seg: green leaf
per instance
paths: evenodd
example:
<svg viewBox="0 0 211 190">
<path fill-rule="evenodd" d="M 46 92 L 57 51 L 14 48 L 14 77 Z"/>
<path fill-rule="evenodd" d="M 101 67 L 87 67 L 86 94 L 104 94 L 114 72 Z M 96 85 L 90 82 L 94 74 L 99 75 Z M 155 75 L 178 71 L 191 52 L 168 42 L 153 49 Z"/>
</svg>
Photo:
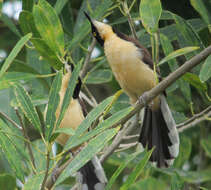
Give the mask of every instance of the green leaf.
<svg viewBox="0 0 211 190">
<path fill-rule="evenodd" d="M 207 156 L 211 158 L 211 136 L 207 137 L 209 138 L 203 139 L 201 140 L 201 144 L 203 148 L 206 153 Z"/>
<path fill-rule="evenodd" d="M 192 147 L 191 140 L 191 139 L 183 135 L 180 138 L 180 149 L 178 157 L 175 159 L 174 163 L 174 167 L 178 168 L 183 166 L 183 165 L 187 160 L 188 162 L 188 160 L 190 156 Z"/>
<path fill-rule="evenodd" d="M 109 140 L 111 140 L 118 131 L 120 129 L 116 128 L 114 129 L 109 129 L 99 135 L 90 141 L 87 146 L 80 151 L 80 152 L 65 169 L 61 175 L 59 177 L 56 182 L 56 186 L 68 177 L 74 174 L 91 159 L 106 145 Z"/>
<path fill-rule="evenodd" d="M 185 188 L 184 187 L 184 181 L 182 177 L 180 177 L 176 172 L 171 178 L 171 190 L 177 190 Z"/>
<path fill-rule="evenodd" d="M 21 35 L 15 24 L 13 23 L 12 19 L 7 16 L 8 15 L 3 14 L 2 15 L 0 10 L 0 19 L 7 27 L 8 25 L 8 27 L 13 33 L 19 37 L 21 37 Z"/>
<path fill-rule="evenodd" d="M 200 80 L 203 82 L 207 81 L 211 76 L 211 55 L 209 56 L 208 56 L 203 64 L 203 66 L 201 68 L 199 76 Z"/>
<path fill-rule="evenodd" d="M 181 78 L 177 80 L 176 83 L 179 87 L 179 88 L 182 92 L 185 99 L 186 98 L 190 103 L 191 101 L 191 92 L 189 84 Z M 172 45 L 168 38 L 163 34 L 160 34 L 160 41 L 162 46 L 163 52 L 164 50 L 165 56 L 166 56 L 173 52 L 174 50 Z M 171 72 L 173 72 L 177 69 L 179 68 L 179 67 L 175 58 L 168 60 L 169 69 L 170 67 Z"/>
<path fill-rule="evenodd" d="M 62 68 L 63 64 L 56 54 L 57 53 L 53 52 L 45 42 L 44 40 L 38 38 L 35 38 L 31 39 L 31 40 L 36 49 L 43 57 L 43 59 L 47 60 L 50 65 L 57 70 L 60 70 Z"/>
<path fill-rule="evenodd" d="M 127 156 L 124 161 L 123 160 L 121 164 L 115 172 L 114 172 L 107 185 L 105 189 L 106 190 L 112 189 L 111 188 L 117 178 L 120 174 L 126 167 L 129 163 L 130 162 L 137 157 L 138 154 L 139 156 L 140 152 L 136 152 L 132 154 Z"/>
<path fill-rule="evenodd" d="M 22 48 L 26 43 L 32 36 L 32 34 L 30 33 L 26 35 L 20 39 L 12 50 L 9 55 L 6 59 L 1 69 L 0 74 L 0 79 L 6 71 L 7 70 L 14 59 L 20 51 Z"/>
<path fill-rule="evenodd" d="M 34 127 L 40 131 L 41 133 L 41 126 L 38 114 L 37 113 L 34 106 L 33 105 L 30 97 L 27 92 L 23 87 L 19 85 L 15 85 L 15 93 L 17 101 L 21 109 L 25 115 Z"/>
<path fill-rule="evenodd" d="M 60 1 L 62 0 L 57 0 L 55 5 L 54 8 L 57 14 L 59 15 L 64 7 L 68 1 L 69 0 L 64 0 Z"/>
<path fill-rule="evenodd" d="M 210 8 L 211 6 L 209 1 L 207 2 L 200 0 L 190 0 L 191 4 L 195 9 L 200 14 L 203 19 L 207 24 L 210 31 L 211 33 L 211 17 Z"/>
<path fill-rule="evenodd" d="M 105 70 L 99 70 L 92 72 L 89 74 L 88 73 L 88 77 L 86 81 L 84 82 L 87 84 L 98 84 L 110 82 L 112 79 L 112 72 L 110 70 L 106 69 L 107 70 L 103 69 Z"/>
<path fill-rule="evenodd" d="M 41 190 L 41 185 L 44 178 L 45 173 L 43 173 L 41 174 L 33 175 L 33 176 L 28 179 L 28 180 L 24 185 L 23 190 Z"/>
<path fill-rule="evenodd" d="M 98 117 L 99 117 L 112 101 L 113 99 L 113 97 L 109 97 L 103 101 L 95 108 L 90 112 L 89 113 L 83 121 L 78 127 L 75 132 L 75 135 L 70 138 L 69 139 L 66 144 L 64 148 L 64 150 L 70 149 L 69 148 L 74 142 L 78 140 L 79 136 L 83 134 L 91 125 L 94 121 L 96 121 Z"/>
<path fill-rule="evenodd" d="M 35 78 L 39 78 L 50 77 L 50 75 L 37 75 L 29 73 L 19 72 L 6 72 L 3 76 L 0 81 L 0 90 L 3 89 L 11 87 L 14 83 L 16 83 L 21 80 L 29 80 Z"/>
<path fill-rule="evenodd" d="M 19 153 L 20 153 L 17 149 L 16 145 L 12 142 L 12 138 L 14 137 L 6 133 L 3 133 L 2 129 L 3 130 L 6 124 L 0 119 L 0 140 L 1 148 L 10 165 L 10 166 L 15 173 L 17 178 L 23 182 L 24 182 L 24 172 L 22 166 L 22 162 L 23 160 Z"/>
<path fill-rule="evenodd" d="M 40 0 L 38 5 L 35 5 L 33 9 L 33 14 L 36 27 L 42 37 L 50 48 L 57 54 L 62 57 L 64 56 L 64 35 L 61 23 L 60 22 L 59 18 L 55 11 L 48 2 L 44 0 Z"/>
<path fill-rule="evenodd" d="M 183 77 L 183 79 L 196 88 L 202 91 L 206 91 L 205 92 L 207 91 L 207 87 L 206 83 L 202 83 L 197 75 L 192 73 L 186 73 Z"/>
<path fill-rule="evenodd" d="M 56 124 L 56 128 L 54 129 L 58 129 L 58 128 L 60 125 L 66 111 L 72 99 L 72 96 L 76 85 L 78 81 L 78 78 L 79 74 L 82 64 L 83 59 L 81 59 L 81 60 L 76 66 L 73 71 L 69 80 L 67 88 L 65 94 L 62 104 L 59 117 Z"/>
<path fill-rule="evenodd" d="M 55 130 L 54 134 L 60 133 L 64 133 L 71 136 L 75 134 L 75 130 L 71 129 L 73 128 L 68 128 L 64 126 L 64 128 L 60 128 L 56 130 Z"/>
<path fill-rule="evenodd" d="M 200 48 L 198 47 L 187 47 L 179 49 L 178 49 L 175 51 L 169 54 L 158 63 L 159 66 L 164 63 L 167 62 L 172 59 L 177 57 L 188 53 L 196 50 Z"/>
<path fill-rule="evenodd" d="M 140 5 L 139 10 L 142 23 L 145 28 L 149 33 L 153 33 L 157 31 L 158 29 L 158 23 L 161 16 L 162 10 L 161 4 L 160 0 L 151 0 L 149 4 L 149 1 L 147 0 L 142 0 L 140 3 Z"/>
<path fill-rule="evenodd" d="M 104 121 L 100 122 L 101 123 L 97 125 L 95 129 L 93 129 L 88 132 L 83 136 L 81 136 L 71 144 L 65 143 L 67 144 L 66 146 L 70 149 L 79 145 L 83 143 L 84 142 L 86 142 L 93 137 L 99 134 L 116 123 L 122 119 L 124 117 L 131 112 L 133 108 L 131 107 L 127 108 L 126 108 L 114 114 L 110 117 Z"/>
<path fill-rule="evenodd" d="M 149 175 L 149 177 L 142 179 L 133 185 L 131 186 L 132 187 L 128 189 L 133 190 L 162 190 L 167 189 L 167 188 L 164 182 L 166 181 L 162 180 L 161 180 L 158 178 L 150 177 Z M 177 190 L 179 190 L 178 188 Z"/>
<path fill-rule="evenodd" d="M 15 177 L 9 174 L 3 173 L 5 174 L 1 174 L 0 177 L 0 189 L 3 189 L 12 190 L 16 189 L 16 181 Z"/>
<path fill-rule="evenodd" d="M 49 140 L 55 125 L 56 120 L 56 116 L 55 116 L 58 105 L 59 105 L 60 97 L 59 93 L 61 88 L 62 80 L 62 71 L 58 72 L 54 80 L 51 88 L 50 91 L 48 106 L 46 116 L 46 139 Z"/>
<path fill-rule="evenodd" d="M 132 184 L 133 186 L 133 184 L 140 174 L 142 173 L 143 169 L 147 163 L 150 158 L 151 155 L 153 151 L 153 149 L 151 150 L 144 155 L 143 159 L 140 160 L 140 161 L 128 177 L 125 183 L 121 186 L 120 190 L 127 190 Z"/>
<path fill-rule="evenodd" d="M 22 0 L 22 10 L 26 10 L 27 11 L 32 12 L 32 10 L 34 2 L 33 0 Z"/>
<path fill-rule="evenodd" d="M 32 33 L 33 35 L 33 37 L 40 37 L 40 35 L 35 26 L 34 19 L 32 13 L 28 11 L 23 11 L 20 13 L 19 20 L 20 26 L 22 30 L 25 35 L 28 33 Z"/>
</svg>

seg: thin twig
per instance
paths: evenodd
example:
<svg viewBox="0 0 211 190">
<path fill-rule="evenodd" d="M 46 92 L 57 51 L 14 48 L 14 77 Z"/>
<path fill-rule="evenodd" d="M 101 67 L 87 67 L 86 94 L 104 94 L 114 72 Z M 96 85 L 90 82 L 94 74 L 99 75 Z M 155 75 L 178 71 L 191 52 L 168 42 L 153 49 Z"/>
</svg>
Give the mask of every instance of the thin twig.
<svg viewBox="0 0 211 190">
<path fill-rule="evenodd" d="M 84 89 L 87 93 L 90 98 L 95 106 L 95 108 L 98 104 L 96 100 L 90 91 L 85 84 L 84 86 L 83 84 Z"/>
<path fill-rule="evenodd" d="M 209 112 L 202 115 L 200 116 L 202 117 L 195 117 L 195 119 L 190 122 L 189 123 L 185 125 L 180 127 L 178 130 L 179 132 L 183 132 L 185 130 L 195 126 L 199 123 L 203 121 L 207 120 L 207 118 L 211 116 L 211 111 L 209 111 Z"/>
<path fill-rule="evenodd" d="M 88 67 L 89 62 L 91 57 L 92 51 L 93 51 L 96 44 L 96 39 L 94 38 L 93 37 L 92 42 L 90 46 L 84 62 L 84 63 L 81 73 L 81 78 L 84 78 L 86 74 Z"/>
<path fill-rule="evenodd" d="M 129 135 L 122 138 L 125 140 L 129 140 L 133 138 L 138 138 L 140 136 L 138 135 Z"/>
<path fill-rule="evenodd" d="M 133 129 L 137 127 L 138 123 L 136 120 L 135 122 L 131 124 L 131 122 L 130 122 L 118 133 L 110 146 L 105 150 L 103 155 L 100 157 L 100 161 L 103 162 L 107 159 L 120 144 L 123 139 L 123 137 L 129 134 Z"/>
<path fill-rule="evenodd" d="M 184 122 L 177 125 L 177 128 L 181 128 L 190 123 L 194 120 L 200 117 L 205 115 L 205 114 L 211 110 L 211 106 L 208 107 L 201 112 L 197 114 L 196 114 L 192 117 Z"/>
<path fill-rule="evenodd" d="M 137 142 L 134 143 L 122 144 L 119 145 L 119 149 L 117 149 L 113 152 L 120 152 L 135 146 L 139 143 Z"/>
<path fill-rule="evenodd" d="M 50 151 L 48 146 L 47 147 L 46 163 L 46 169 L 44 178 L 41 186 L 41 190 L 45 190 L 47 188 L 45 188 L 48 177 L 49 171 L 50 157 Z"/>
<path fill-rule="evenodd" d="M 15 108 L 15 111 L 18 118 L 22 127 L 22 131 L 21 129 L 23 135 L 26 140 L 27 138 L 26 145 L 28 149 L 29 153 L 29 154 L 32 164 L 33 167 L 32 168 L 33 173 L 36 174 L 35 170 L 36 170 L 35 160 L 34 158 L 32 149 L 31 145 L 30 141 L 31 142 L 25 129 L 25 127 L 22 120 L 21 115 L 19 113 L 18 108 Z"/>
<path fill-rule="evenodd" d="M 80 98 L 81 98 L 90 105 L 90 106 L 94 108 L 95 107 L 97 106 L 88 98 L 86 94 L 81 91 L 80 94 Z"/>
<path fill-rule="evenodd" d="M 12 125 L 13 123 L 13 126 L 20 130 L 22 130 L 22 127 L 20 126 L 14 121 L 4 113 L 0 111 L 0 115 L 10 122 Z"/>
</svg>

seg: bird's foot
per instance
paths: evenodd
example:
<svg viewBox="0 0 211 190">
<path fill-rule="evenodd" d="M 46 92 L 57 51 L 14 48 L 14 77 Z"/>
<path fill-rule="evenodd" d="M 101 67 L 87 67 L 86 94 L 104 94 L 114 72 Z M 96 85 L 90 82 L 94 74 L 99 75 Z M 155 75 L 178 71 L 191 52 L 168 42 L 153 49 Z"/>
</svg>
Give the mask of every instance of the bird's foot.
<svg viewBox="0 0 211 190">
<path fill-rule="evenodd" d="M 143 104 L 145 108 L 148 104 L 148 100 L 147 102 L 148 94 L 149 93 L 145 92 L 139 97 L 138 102 L 139 104 Z"/>
</svg>

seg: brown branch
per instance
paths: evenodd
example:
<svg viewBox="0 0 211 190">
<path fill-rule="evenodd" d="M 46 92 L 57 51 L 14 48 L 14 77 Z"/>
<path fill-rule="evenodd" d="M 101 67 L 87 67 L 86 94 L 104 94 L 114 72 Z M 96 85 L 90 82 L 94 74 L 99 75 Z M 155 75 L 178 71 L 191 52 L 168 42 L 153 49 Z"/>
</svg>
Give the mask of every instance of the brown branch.
<svg viewBox="0 0 211 190">
<path fill-rule="evenodd" d="M 20 122 L 22 128 L 21 132 L 22 131 L 23 136 L 27 139 L 26 144 L 26 145 L 28 149 L 30 158 L 33 166 L 32 170 L 34 174 L 36 174 L 35 169 L 36 169 L 35 160 L 33 154 L 32 148 L 30 142 L 30 140 L 27 133 L 25 129 L 25 127 L 22 120 L 21 115 L 19 113 L 18 108 L 15 108 L 15 111 L 18 118 Z"/>
<path fill-rule="evenodd" d="M 197 114 L 196 114 L 191 118 L 184 122 L 177 125 L 178 129 L 179 132 L 183 132 L 183 131 L 192 127 L 203 121 L 207 120 L 207 118 L 211 116 L 211 106 L 210 106 L 201 112 Z"/>
<path fill-rule="evenodd" d="M 93 37 L 92 42 L 88 50 L 88 52 L 85 59 L 83 67 L 81 73 L 81 78 L 84 78 L 86 74 L 88 68 L 88 64 L 89 64 L 92 52 L 93 51 L 96 44 L 96 39 L 94 38 Z"/>
</svg>

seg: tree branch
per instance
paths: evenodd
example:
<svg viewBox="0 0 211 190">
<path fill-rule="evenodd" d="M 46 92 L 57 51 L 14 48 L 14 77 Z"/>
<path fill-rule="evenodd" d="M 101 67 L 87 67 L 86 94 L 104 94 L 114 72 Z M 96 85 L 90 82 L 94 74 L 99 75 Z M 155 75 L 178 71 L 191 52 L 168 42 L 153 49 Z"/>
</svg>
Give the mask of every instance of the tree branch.
<svg viewBox="0 0 211 190">
<path fill-rule="evenodd" d="M 192 127 L 205 120 L 207 120 L 207 118 L 211 116 L 211 106 L 210 106 L 201 112 L 197 114 L 196 114 L 191 118 L 184 122 L 177 125 L 178 131 L 181 132 L 182 132 L 187 129 Z"/>
</svg>

